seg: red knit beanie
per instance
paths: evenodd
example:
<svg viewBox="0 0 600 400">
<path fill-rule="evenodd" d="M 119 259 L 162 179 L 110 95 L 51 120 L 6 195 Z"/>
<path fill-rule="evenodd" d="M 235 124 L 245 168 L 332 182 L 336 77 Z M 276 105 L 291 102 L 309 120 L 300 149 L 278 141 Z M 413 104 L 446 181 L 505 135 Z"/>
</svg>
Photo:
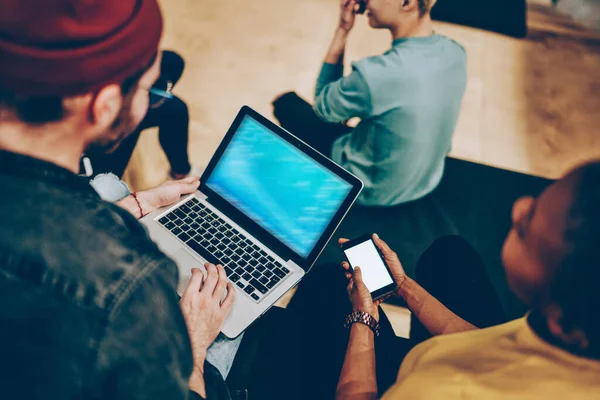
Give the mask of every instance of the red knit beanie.
<svg viewBox="0 0 600 400">
<path fill-rule="evenodd" d="M 0 90 L 24 96 L 57 96 L 66 97 L 93 92 L 111 83 L 121 83 L 147 65 L 157 52 L 162 29 L 162 19 L 157 0 L 0 0 Z"/>
</svg>

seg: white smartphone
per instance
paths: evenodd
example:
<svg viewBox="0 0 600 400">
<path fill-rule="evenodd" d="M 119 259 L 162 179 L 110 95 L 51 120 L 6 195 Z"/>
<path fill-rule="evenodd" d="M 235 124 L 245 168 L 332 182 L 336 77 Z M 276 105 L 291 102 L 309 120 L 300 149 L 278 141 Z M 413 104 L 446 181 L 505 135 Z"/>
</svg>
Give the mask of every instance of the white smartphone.
<svg viewBox="0 0 600 400">
<path fill-rule="evenodd" d="M 359 265 L 362 272 L 363 281 L 371 293 L 374 301 L 395 291 L 398 288 L 393 279 L 390 271 L 381 253 L 373 241 L 370 235 L 365 235 L 345 243 L 341 246 L 345 256 L 352 269 Z"/>
</svg>

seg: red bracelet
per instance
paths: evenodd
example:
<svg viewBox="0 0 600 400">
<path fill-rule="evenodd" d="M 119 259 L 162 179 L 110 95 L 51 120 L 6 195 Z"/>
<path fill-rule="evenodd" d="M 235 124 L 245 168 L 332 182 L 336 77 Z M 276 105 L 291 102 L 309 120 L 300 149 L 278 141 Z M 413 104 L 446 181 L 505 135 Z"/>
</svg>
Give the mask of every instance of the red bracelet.
<svg viewBox="0 0 600 400">
<path fill-rule="evenodd" d="M 132 195 L 134 198 L 138 206 L 140 213 L 140 217 L 141 219 L 144 215 L 142 207 L 139 200 L 137 196 L 137 192 L 133 192 Z"/>
</svg>

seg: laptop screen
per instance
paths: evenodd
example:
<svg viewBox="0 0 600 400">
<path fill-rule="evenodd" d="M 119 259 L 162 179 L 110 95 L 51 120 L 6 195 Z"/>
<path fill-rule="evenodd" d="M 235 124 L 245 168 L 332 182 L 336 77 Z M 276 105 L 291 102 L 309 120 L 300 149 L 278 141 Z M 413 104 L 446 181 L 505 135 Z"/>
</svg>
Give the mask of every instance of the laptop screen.
<svg viewBox="0 0 600 400">
<path fill-rule="evenodd" d="M 251 117 L 246 115 L 206 182 L 208 187 L 262 227 L 303 258 L 307 258 L 340 207 L 352 189 L 352 185 L 336 175 L 288 142 Z"/>
</svg>

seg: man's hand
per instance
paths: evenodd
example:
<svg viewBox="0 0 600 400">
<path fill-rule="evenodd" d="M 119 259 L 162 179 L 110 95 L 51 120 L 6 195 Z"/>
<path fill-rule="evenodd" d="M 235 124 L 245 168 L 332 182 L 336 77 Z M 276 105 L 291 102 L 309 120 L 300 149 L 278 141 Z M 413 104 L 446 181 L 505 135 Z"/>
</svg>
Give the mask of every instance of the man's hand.
<svg viewBox="0 0 600 400">
<path fill-rule="evenodd" d="M 174 203 L 178 201 L 182 195 L 190 194 L 197 190 L 199 186 L 199 177 L 188 177 L 183 179 L 174 181 L 167 181 L 157 187 L 136 193 L 144 214 L 146 215 L 157 209 Z"/>
<path fill-rule="evenodd" d="M 339 28 L 347 32 L 349 32 L 354 26 L 355 21 L 356 17 L 356 11 L 358 4 L 357 0 L 341 0 Z"/>
<path fill-rule="evenodd" d="M 383 255 L 384 260 L 388 266 L 395 282 L 398 287 L 397 295 L 399 295 L 399 290 L 406 278 L 406 274 L 396 253 L 392 251 L 389 247 L 377 234 L 373 234 L 372 238 L 375 244 Z M 346 271 L 346 278 L 351 279 L 350 267 L 347 262 L 343 262 L 342 266 Z M 341 238 L 337 241 L 341 245 L 349 241 L 349 239 Z"/>
<path fill-rule="evenodd" d="M 216 265 L 205 263 L 207 274 L 206 279 L 200 269 L 193 268 L 190 281 L 180 301 L 180 306 L 186 322 L 192 346 L 192 352 L 194 360 L 194 368 L 203 368 L 207 349 L 213 343 L 220 331 L 226 318 L 229 313 L 234 302 L 235 291 L 232 284 L 228 281 L 224 268 L 220 265 Z M 227 289 L 227 296 L 223 297 Z"/>
</svg>

